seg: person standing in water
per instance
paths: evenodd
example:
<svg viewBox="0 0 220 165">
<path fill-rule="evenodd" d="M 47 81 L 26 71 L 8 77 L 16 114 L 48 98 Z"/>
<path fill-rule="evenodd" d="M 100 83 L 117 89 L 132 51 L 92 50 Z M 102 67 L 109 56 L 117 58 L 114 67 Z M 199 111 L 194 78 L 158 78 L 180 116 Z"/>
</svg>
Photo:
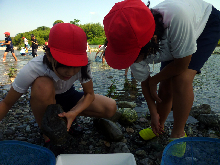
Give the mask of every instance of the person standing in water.
<svg viewBox="0 0 220 165">
<path fill-rule="evenodd" d="M 2 46 L 6 45 L 6 49 L 4 54 L 3 57 L 3 62 L 5 62 L 6 58 L 7 55 L 9 51 L 11 51 L 13 58 L 14 56 L 15 61 L 17 61 L 17 57 L 15 55 L 13 45 L 12 40 L 10 36 L 10 32 L 6 32 L 4 33 L 5 35 L 5 42 L 0 46 Z"/>
<path fill-rule="evenodd" d="M 35 57 L 37 56 L 38 42 L 34 35 L 32 33 L 31 37 L 32 47 L 32 56 Z"/>
</svg>

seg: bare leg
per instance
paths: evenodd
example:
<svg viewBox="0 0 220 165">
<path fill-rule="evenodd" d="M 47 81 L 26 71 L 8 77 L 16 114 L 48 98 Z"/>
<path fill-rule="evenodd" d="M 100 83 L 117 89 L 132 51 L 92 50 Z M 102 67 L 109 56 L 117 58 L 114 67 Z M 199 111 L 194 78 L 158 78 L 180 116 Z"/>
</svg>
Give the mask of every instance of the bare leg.
<svg viewBox="0 0 220 165">
<path fill-rule="evenodd" d="M 102 62 L 104 65 L 105 60 L 105 56 L 102 56 Z"/>
<path fill-rule="evenodd" d="M 181 137 L 185 135 L 184 130 L 185 124 L 187 120 L 191 109 L 193 104 L 194 96 L 192 83 L 197 71 L 189 69 L 188 68 L 185 72 L 177 76 L 176 76 L 172 79 L 173 81 L 173 110 L 174 124 L 173 129 L 171 134 L 171 138 L 177 138 Z"/>
<path fill-rule="evenodd" d="M 125 69 L 125 73 L 124 76 L 127 76 L 127 74 L 129 67 Z"/>
<path fill-rule="evenodd" d="M 55 91 L 53 81 L 48 77 L 38 77 L 34 82 L 31 89 L 31 99 L 30 104 L 31 102 L 31 108 L 35 117 L 37 124 L 38 122 L 39 127 L 41 127 L 41 122 L 44 114 L 48 105 L 52 104 L 56 104 L 55 95 Z M 49 140 L 49 138 L 44 135 L 45 141 Z M 44 91 L 43 93 L 41 92 Z"/>
<path fill-rule="evenodd" d="M 13 58 L 14 56 L 15 61 L 17 61 L 17 56 L 16 58 L 15 53 L 12 53 Z"/>
<path fill-rule="evenodd" d="M 162 102 L 160 103 L 157 102 L 157 111 L 160 117 L 160 123 L 163 128 L 164 126 L 164 124 L 171 110 L 172 106 L 173 93 L 172 92 L 172 80 L 170 77 L 170 79 L 163 81 L 160 83 L 159 88 L 158 96 L 161 98 Z"/>
<path fill-rule="evenodd" d="M 102 118 L 108 118 L 112 117 L 115 113 L 117 109 L 116 103 L 115 100 L 112 99 L 105 96 L 100 95 L 96 94 L 95 95 L 95 99 L 90 106 L 81 113 L 80 116 L 86 116 Z M 82 100 L 81 98 L 80 102 Z"/>
<path fill-rule="evenodd" d="M 6 55 L 9 53 L 7 52 L 5 52 L 3 56 L 3 61 L 4 63 L 6 59 Z"/>
</svg>

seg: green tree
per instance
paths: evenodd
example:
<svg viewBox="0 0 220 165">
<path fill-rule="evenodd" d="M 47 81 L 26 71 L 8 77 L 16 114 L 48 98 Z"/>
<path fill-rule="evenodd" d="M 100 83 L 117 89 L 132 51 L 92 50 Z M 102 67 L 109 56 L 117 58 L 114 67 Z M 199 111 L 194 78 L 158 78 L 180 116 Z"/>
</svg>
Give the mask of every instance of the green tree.
<svg viewBox="0 0 220 165">
<path fill-rule="evenodd" d="M 106 38 L 103 26 L 99 23 L 87 23 L 89 24 L 79 25 L 79 27 L 81 27 L 83 29 L 86 34 L 88 42 L 90 43 L 88 44 L 104 44 L 105 38 Z"/>
<path fill-rule="evenodd" d="M 61 20 L 56 20 L 53 24 L 53 26 L 58 23 L 65 23 Z"/>
<path fill-rule="evenodd" d="M 81 20 L 75 19 L 73 20 L 75 21 L 70 21 L 70 23 L 78 26 L 80 21 Z"/>
</svg>

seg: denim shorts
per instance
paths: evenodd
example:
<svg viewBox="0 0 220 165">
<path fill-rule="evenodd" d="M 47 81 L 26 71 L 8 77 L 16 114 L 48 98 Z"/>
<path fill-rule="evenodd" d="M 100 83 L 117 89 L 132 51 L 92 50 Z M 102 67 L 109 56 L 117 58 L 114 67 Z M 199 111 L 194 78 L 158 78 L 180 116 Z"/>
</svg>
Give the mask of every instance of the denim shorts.
<svg viewBox="0 0 220 165">
<path fill-rule="evenodd" d="M 206 24 L 205 28 L 198 39 L 197 40 L 197 51 L 193 54 L 188 68 L 197 71 L 197 74 L 201 73 L 201 70 L 200 70 L 211 55 L 216 47 L 220 38 L 220 10 L 219 12 L 216 8 L 212 7 L 212 11 Z M 161 65 L 160 70 L 161 70 L 167 65 L 174 60 L 170 60 L 172 61 L 161 62 Z"/>
<path fill-rule="evenodd" d="M 74 107 L 81 98 L 83 97 L 84 93 L 85 92 L 80 92 L 76 91 L 74 86 L 72 86 L 69 90 L 64 93 L 60 94 L 56 94 L 55 96 L 56 102 L 56 104 L 60 104 L 65 112 L 71 111 L 69 110 Z"/>
</svg>

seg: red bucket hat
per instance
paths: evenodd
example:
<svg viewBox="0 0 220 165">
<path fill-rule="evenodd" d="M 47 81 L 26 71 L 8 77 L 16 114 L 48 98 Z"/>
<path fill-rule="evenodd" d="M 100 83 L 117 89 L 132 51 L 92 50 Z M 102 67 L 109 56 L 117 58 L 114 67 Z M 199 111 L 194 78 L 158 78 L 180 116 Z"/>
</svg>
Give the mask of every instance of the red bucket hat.
<svg viewBox="0 0 220 165">
<path fill-rule="evenodd" d="M 52 55 L 55 60 L 64 65 L 69 66 L 84 66 L 88 64 L 88 60 L 86 51 L 87 47 L 87 38 L 85 32 L 79 27 L 73 24 L 67 23 L 60 23 L 53 26 L 50 31 L 49 37 L 48 46 Z"/>
<path fill-rule="evenodd" d="M 108 65 L 115 69 L 124 69 L 132 65 L 137 58 L 142 47 L 143 47 L 150 41 L 154 34 L 155 28 L 155 23 L 154 18 L 149 8 L 140 0 L 124 0 L 126 1 L 119 2 L 115 4 L 107 15 L 105 16 L 103 21 L 105 33 L 108 41 L 108 45 L 105 53 L 105 57 Z"/>
<path fill-rule="evenodd" d="M 3 34 L 6 34 L 10 36 L 10 32 L 6 32 Z"/>
</svg>

